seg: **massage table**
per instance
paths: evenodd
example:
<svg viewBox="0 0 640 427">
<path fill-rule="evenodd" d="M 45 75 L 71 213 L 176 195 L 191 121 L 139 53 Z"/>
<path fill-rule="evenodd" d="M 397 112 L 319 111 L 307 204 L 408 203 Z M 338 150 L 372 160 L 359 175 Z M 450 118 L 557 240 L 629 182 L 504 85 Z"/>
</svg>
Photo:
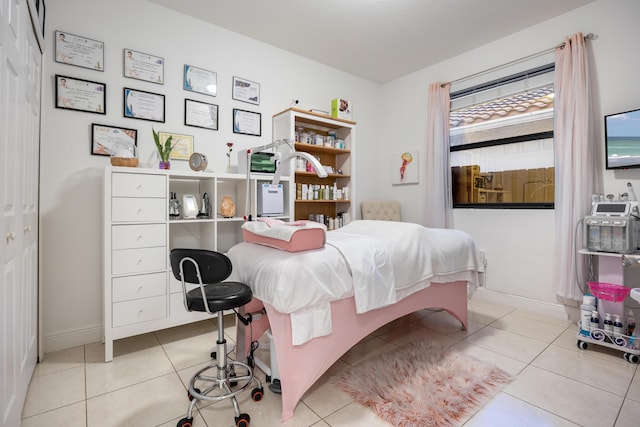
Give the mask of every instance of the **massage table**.
<svg viewBox="0 0 640 427">
<path fill-rule="evenodd" d="M 483 273 L 483 264 L 473 241 L 469 235 L 457 230 L 433 229 L 410 223 L 362 220 L 354 221 L 338 230 L 326 234 L 326 244 L 320 248 L 298 252 L 289 252 L 255 243 L 241 242 L 227 252 L 235 268 L 230 279 L 244 282 L 252 288 L 254 299 L 243 309 L 247 313 L 255 313 L 264 308 L 267 315 L 252 323 L 250 329 L 238 326 L 237 357 L 247 357 L 251 342 L 256 340 L 270 327 L 277 360 L 282 392 L 282 422 L 292 417 L 297 404 L 304 394 L 340 357 L 361 340 L 385 324 L 420 309 L 435 308 L 446 310 L 460 321 L 463 329 L 467 327 L 467 300 L 476 289 Z"/>
</svg>

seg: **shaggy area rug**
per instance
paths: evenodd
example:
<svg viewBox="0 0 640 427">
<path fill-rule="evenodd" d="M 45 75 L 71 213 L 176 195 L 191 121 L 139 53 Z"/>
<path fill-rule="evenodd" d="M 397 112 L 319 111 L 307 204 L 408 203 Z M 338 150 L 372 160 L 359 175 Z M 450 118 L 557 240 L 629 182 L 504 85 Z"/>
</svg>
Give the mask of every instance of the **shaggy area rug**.
<svg viewBox="0 0 640 427">
<path fill-rule="evenodd" d="M 424 341 L 415 341 L 403 347 L 373 358 L 333 376 L 330 381 L 338 388 L 346 392 L 362 405 L 372 408 L 380 417 L 396 427 L 422 426 L 458 426 L 466 414 L 488 400 L 513 378 L 510 375 L 497 367 L 454 350 Z"/>
</svg>

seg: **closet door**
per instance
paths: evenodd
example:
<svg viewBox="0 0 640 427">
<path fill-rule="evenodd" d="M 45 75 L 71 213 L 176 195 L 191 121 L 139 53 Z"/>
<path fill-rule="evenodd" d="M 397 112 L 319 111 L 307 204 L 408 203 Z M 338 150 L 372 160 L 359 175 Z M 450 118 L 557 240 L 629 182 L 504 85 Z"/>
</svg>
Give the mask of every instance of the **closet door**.
<svg viewBox="0 0 640 427">
<path fill-rule="evenodd" d="M 41 52 L 33 31 L 29 11 L 26 0 L 0 0 L 0 123 L 0 239 L 0 425 L 5 426 L 19 425 L 27 389 L 37 361 L 38 240 L 38 171 L 40 108 Z"/>
</svg>

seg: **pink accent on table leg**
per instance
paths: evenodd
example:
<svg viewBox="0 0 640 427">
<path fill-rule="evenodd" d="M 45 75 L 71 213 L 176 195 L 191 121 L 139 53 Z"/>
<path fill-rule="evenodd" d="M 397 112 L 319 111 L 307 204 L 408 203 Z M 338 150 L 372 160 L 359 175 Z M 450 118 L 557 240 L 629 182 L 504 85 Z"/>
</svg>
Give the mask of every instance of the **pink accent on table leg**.
<svg viewBox="0 0 640 427">
<path fill-rule="evenodd" d="M 461 321 L 465 329 L 468 323 L 467 306 L 467 282 L 453 282 L 444 284 L 436 283 L 405 298 L 396 304 L 361 314 L 355 314 L 354 298 L 343 299 L 332 303 L 332 335 L 316 338 L 300 346 L 292 346 L 292 333 L 289 315 L 277 312 L 270 304 L 265 304 L 276 349 L 282 389 L 282 422 L 293 417 L 294 410 L 303 395 L 326 370 L 330 367 L 347 351 L 362 339 L 380 327 L 407 314 L 426 308 L 442 308 Z"/>
</svg>

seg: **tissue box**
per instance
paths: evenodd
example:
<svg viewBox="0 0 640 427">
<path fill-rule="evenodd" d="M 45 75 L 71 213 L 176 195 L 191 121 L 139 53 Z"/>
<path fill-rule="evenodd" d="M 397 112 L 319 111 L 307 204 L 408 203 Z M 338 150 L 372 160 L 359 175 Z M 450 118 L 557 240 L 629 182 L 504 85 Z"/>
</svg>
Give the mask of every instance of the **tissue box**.
<svg viewBox="0 0 640 427">
<path fill-rule="evenodd" d="M 348 120 L 352 120 L 352 106 L 350 101 L 340 98 L 336 98 L 331 101 L 331 116 L 335 118 L 345 119 Z"/>
</svg>

